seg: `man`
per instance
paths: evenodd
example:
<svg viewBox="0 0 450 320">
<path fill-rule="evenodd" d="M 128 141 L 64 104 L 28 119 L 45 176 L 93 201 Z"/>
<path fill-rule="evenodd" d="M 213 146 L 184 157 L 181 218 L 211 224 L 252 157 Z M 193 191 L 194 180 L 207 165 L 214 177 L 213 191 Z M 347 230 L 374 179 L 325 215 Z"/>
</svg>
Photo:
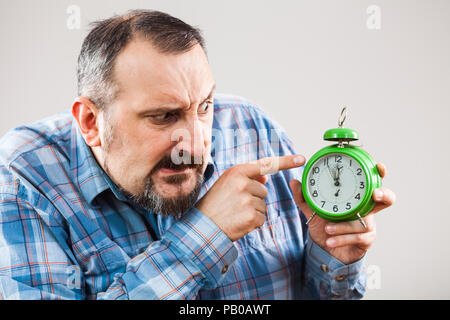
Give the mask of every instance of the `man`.
<svg viewBox="0 0 450 320">
<path fill-rule="evenodd" d="M 296 154 L 285 132 L 258 108 L 242 98 L 214 94 L 215 82 L 206 57 L 204 41 L 198 30 L 162 12 L 139 10 L 97 22 L 83 43 L 78 64 L 79 97 L 75 99 L 70 113 L 66 112 L 11 131 L 0 142 L 0 296 L 5 299 L 244 299 L 359 298 L 363 296 L 365 278 L 362 266 L 364 255 L 375 239 L 375 222 L 372 214 L 394 203 L 394 194 L 388 189 L 375 190 L 374 197 L 377 203 L 372 213 L 364 218 L 367 230 L 358 222 L 329 223 L 317 217 L 307 227 L 305 221 L 312 213 L 303 200 L 299 180 L 304 157 Z M 383 177 L 386 169 L 379 164 L 379 171 Z"/>
</svg>

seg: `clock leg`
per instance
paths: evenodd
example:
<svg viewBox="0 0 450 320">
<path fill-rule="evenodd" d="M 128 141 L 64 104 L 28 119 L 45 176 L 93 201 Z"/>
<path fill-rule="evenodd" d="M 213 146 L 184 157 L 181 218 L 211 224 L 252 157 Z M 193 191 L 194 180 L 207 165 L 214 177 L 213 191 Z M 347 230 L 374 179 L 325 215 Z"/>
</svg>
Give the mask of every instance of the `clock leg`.
<svg viewBox="0 0 450 320">
<path fill-rule="evenodd" d="M 307 220 L 306 225 L 308 225 L 316 215 L 316 212 L 313 212 L 313 213 L 309 219 Z"/>
<path fill-rule="evenodd" d="M 367 229 L 367 225 L 366 224 L 362 218 L 359 213 L 357 215 L 359 222 L 363 225 L 364 229 Z"/>
</svg>

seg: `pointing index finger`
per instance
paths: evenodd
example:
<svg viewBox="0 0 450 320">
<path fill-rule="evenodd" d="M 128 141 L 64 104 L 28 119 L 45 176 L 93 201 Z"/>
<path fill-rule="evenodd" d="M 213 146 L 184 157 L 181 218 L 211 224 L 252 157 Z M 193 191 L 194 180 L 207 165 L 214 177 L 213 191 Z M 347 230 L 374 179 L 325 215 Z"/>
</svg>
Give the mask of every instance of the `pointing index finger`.
<svg viewBox="0 0 450 320">
<path fill-rule="evenodd" d="M 243 167 L 243 171 L 248 177 L 253 178 L 266 175 L 268 174 L 272 174 L 281 170 L 284 170 L 302 166 L 305 162 L 305 158 L 301 155 L 287 155 L 289 156 L 272 157 L 268 157 L 264 158 L 251 162 L 242 165 Z"/>
</svg>

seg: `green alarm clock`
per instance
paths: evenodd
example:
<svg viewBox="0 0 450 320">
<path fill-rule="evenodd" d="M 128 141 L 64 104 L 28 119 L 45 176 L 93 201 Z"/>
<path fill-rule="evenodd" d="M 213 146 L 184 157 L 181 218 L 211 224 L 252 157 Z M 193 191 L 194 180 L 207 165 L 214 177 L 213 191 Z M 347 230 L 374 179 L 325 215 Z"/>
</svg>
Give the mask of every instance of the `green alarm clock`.
<svg viewBox="0 0 450 320">
<path fill-rule="evenodd" d="M 337 142 L 338 143 L 323 148 L 314 154 L 305 166 L 302 177 L 302 191 L 305 201 L 313 211 L 313 215 L 308 219 L 307 224 L 317 215 L 328 221 L 349 221 L 358 219 L 366 229 L 366 225 L 362 218 L 372 210 L 375 204 L 372 195 L 375 189 L 381 187 L 382 181 L 375 162 L 369 154 L 359 147 L 350 144 L 349 142 L 359 140 L 359 135 L 355 130 L 342 127 L 347 115 L 344 107 L 338 122 L 338 128 L 327 130 L 324 134 L 324 140 Z"/>
</svg>

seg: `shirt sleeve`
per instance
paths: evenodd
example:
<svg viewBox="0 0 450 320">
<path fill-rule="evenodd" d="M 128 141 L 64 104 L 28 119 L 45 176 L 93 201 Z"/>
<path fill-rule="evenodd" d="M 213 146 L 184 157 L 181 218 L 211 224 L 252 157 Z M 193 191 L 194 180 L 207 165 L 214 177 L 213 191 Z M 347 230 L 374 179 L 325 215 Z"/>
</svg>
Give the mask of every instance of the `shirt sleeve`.
<svg viewBox="0 0 450 320">
<path fill-rule="evenodd" d="M 0 172 L 2 180 L 0 191 L 0 299 L 28 300 L 55 299 L 89 299 L 94 298 L 85 285 L 85 279 L 72 250 L 66 224 L 62 220 L 58 221 L 58 212 L 45 207 L 37 207 L 18 195 L 19 182 L 5 172 Z M 115 274 L 113 282 L 106 291 L 97 294 L 96 299 L 195 299 L 200 288 L 215 288 L 220 284 L 229 267 L 237 257 L 237 251 L 232 242 L 211 220 L 198 210 L 193 208 L 164 234 L 161 240 L 152 242 L 145 251 L 128 261 L 124 272 Z M 9 176 L 11 180 L 6 181 Z"/>
<path fill-rule="evenodd" d="M 166 232 L 161 240 L 153 242 L 144 253 L 137 256 L 128 263 L 125 273 L 115 275 L 114 282 L 107 291 L 98 295 L 98 299 L 194 299 L 201 288 L 214 288 L 219 286 L 229 267 L 237 259 L 237 251 L 232 242 L 213 222 L 197 209 L 193 207 L 183 219 L 175 224 Z"/>
<path fill-rule="evenodd" d="M 304 290 L 307 297 L 313 299 L 361 299 L 365 292 L 366 277 L 363 268 L 364 257 L 353 263 L 346 265 L 332 256 L 320 247 L 313 241 L 308 233 L 305 253 Z"/>
<path fill-rule="evenodd" d="M 63 226 L 56 220 L 52 218 L 54 211 L 46 210 L 42 207 L 36 208 L 24 197 L 18 196 L 21 186 L 15 178 L 5 168 L 0 166 L 0 299 L 23 300 L 58 299 L 83 299 L 82 285 L 79 281 L 81 272 L 74 257 L 70 255 L 67 232 L 63 231 Z"/>
</svg>

